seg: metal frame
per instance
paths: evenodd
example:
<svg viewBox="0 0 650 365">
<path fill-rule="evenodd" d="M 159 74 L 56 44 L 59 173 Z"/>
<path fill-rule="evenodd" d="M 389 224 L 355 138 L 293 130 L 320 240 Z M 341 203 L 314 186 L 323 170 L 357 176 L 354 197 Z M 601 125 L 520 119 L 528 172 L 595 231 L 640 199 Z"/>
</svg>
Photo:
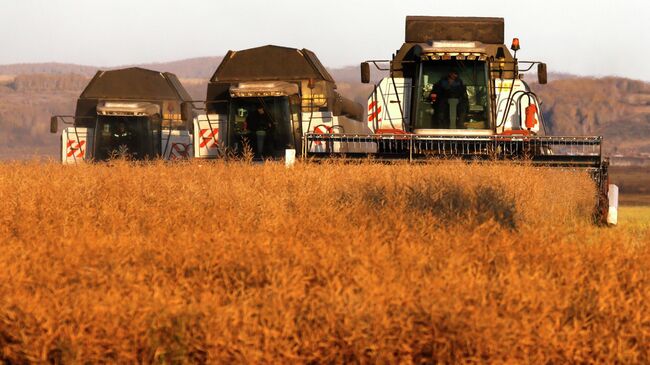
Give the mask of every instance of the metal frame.
<svg viewBox="0 0 650 365">
<path fill-rule="evenodd" d="M 579 137 L 565 136 L 492 135 L 484 136 L 447 136 L 411 134 L 357 134 L 335 133 L 328 134 L 312 133 L 304 133 L 303 138 L 303 157 L 328 157 L 334 154 L 342 155 L 344 153 L 321 152 L 309 152 L 309 144 L 318 141 L 327 145 L 326 151 L 333 151 L 333 146 L 336 142 L 362 146 L 372 143 L 377 145 L 377 152 L 369 153 L 345 153 L 349 157 L 367 157 L 371 155 L 380 159 L 405 159 L 409 161 L 436 158 L 480 159 L 503 160 L 524 160 L 549 165 L 571 165 L 579 167 L 598 166 L 602 160 L 602 137 L 598 136 Z"/>
</svg>

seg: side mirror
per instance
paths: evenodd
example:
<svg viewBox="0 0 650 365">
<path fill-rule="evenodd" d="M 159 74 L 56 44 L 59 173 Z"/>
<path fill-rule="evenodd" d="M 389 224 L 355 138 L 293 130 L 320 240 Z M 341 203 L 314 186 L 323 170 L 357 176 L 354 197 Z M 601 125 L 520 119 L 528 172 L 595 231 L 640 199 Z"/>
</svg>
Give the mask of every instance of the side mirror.
<svg viewBox="0 0 650 365">
<path fill-rule="evenodd" d="M 365 84 L 371 83 L 370 82 L 370 66 L 368 62 L 364 62 L 360 64 L 361 72 L 361 82 Z"/>
<path fill-rule="evenodd" d="M 537 69 L 538 79 L 538 83 L 541 84 L 547 84 L 547 65 L 544 63 L 539 63 Z"/>
<path fill-rule="evenodd" d="M 50 122 L 50 133 L 52 133 L 54 134 L 58 132 L 58 117 L 56 116 L 52 116 Z"/>
</svg>

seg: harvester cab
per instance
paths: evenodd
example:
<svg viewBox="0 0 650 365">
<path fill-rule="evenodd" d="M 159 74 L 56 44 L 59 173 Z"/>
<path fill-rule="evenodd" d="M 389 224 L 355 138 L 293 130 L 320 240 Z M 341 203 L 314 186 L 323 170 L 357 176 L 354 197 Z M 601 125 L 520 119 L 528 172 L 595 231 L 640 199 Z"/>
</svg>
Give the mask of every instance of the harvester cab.
<svg viewBox="0 0 650 365">
<path fill-rule="evenodd" d="M 195 158 L 217 158 L 229 154 L 243 154 L 247 151 L 257 159 L 277 158 L 284 157 L 287 150 L 302 151 L 303 135 L 308 132 L 319 133 L 332 133 L 336 131 L 356 131 L 364 128 L 362 106 L 338 95 L 334 80 L 320 62 L 314 53 L 306 49 L 297 49 L 275 46 L 266 46 L 240 51 L 229 51 L 213 75 L 208 86 L 205 113 L 198 116 L 194 124 L 195 131 L 194 154 Z M 312 143 L 306 149 L 314 151 L 327 147 L 321 143 Z"/>
<path fill-rule="evenodd" d="M 390 61 L 370 61 L 377 66 L 383 62 L 388 64 L 390 74 L 377 85 L 368 102 L 369 118 L 369 128 L 376 134 L 396 132 L 426 135 L 469 136 L 514 134 L 521 135 L 543 135 L 543 119 L 536 96 L 523 80 L 520 65 L 526 65 L 526 71 L 538 64 L 540 83 L 545 83 L 545 63 L 518 61 L 515 54 L 519 49 L 519 40 L 515 39 L 511 47 L 515 55 L 504 45 L 503 18 L 490 18 L 406 17 L 406 41 Z M 364 81 L 369 81 L 370 68 L 366 62 L 362 67 Z"/>
<path fill-rule="evenodd" d="M 367 61 L 361 64 L 361 78 L 363 83 L 370 83 L 371 65 L 388 73 L 375 87 L 368 99 L 367 133 L 305 134 L 303 145 L 318 143 L 331 146 L 322 152 L 303 149 L 303 155 L 315 158 L 332 156 L 332 146 L 365 146 L 363 153 L 347 153 L 348 157 L 373 155 L 377 159 L 393 160 L 424 161 L 433 158 L 477 159 L 523 161 L 544 166 L 586 170 L 591 173 L 598 188 L 596 215 L 598 220 L 614 223 L 617 197 L 611 196 L 608 181 L 608 160 L 602 157 L 602 136 L 546 136 L 539 99 L 523 79 L 523 73 L 537 66 L 538 83 L 546 83 L 546 64 L 539 62 L 517 60 L 516 55 L 521 45 L 516 37 L 509 49 L 504 43 L 504 22 L 501 18 L 434 17 L 408 16 L 406 20 L 405 42 L 390 60 Z"/>
<path fill-rule="evenodd" d="M 92 160 L 101 161 L 116 157 L 126 157 L 138 160 L 158 158 L 173 159 L 187 158 L 191 156 L 192 138 L 189 132 L 193 112 L 183 107 L 190 97 L 175 75 L 137 68 L 130 68 L 121 70 L 105 71 L 98 71 L 78 99 L 75 116 L 53 116 L 51 122 L 51 132 L 57 133 L 59 120 L 72 126 L 63 129 L 61 137 L 61 156 L 63 163 L 74 163 Z"/>
</svg>

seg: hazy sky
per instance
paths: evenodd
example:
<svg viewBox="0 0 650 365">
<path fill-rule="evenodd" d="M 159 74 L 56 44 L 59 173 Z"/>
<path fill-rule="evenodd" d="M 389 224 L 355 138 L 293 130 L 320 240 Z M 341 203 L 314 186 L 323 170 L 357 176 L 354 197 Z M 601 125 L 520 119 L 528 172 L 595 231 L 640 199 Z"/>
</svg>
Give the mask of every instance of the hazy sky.
<svg viewBox="0 0 650 365">
<path fill-rule="evenodd" d="M 354 65 L 366 59 L 387 59 L 402 44 L 404 37 L 404 19 L 406 15 L 485 16 L 505 17 L 506 22 L 506 43 L 514 36 L 521 38 L 520 59 L 541 60 L 548 62 L 549 71 L 566 72 L 582 75 L 618 75 L 650 81 L 650 2 L 641 0 L 595 1 L 549 0 L 536 2 L 520 1 L 444 1 L 386 0 L 364 1 L 234 0 L 230 1 L 214 0 L 0 0 L 0 64 L 44 62 L 60 62 L 104 66 L 170 61 L 200 56 L 224 55 L 228 49 L 240 49 L 269 44 L 313 49 L 327 67 Z"/>
</svg>

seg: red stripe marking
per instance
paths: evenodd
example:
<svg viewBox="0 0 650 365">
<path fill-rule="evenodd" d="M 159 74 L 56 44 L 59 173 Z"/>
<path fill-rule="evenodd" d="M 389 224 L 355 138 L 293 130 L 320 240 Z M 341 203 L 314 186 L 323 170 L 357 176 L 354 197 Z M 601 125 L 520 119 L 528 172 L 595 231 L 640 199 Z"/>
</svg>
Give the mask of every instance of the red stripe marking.
<svg viewBox="0 0 650 365">
<path fill-rule="evenodd" d="M 331 133 L 333 132 L 333 128 L 329 126 L 321 125 L 323 126 L 319 126 L 314 129 L 314 133 L 320 134 Z M 316 145 L 320 145 L 323 143 L 320 141 L 314 141 L 314 144 Z M 324 132 L 321 128 L 324 128 L 325 130 Z"/>
<path fill-rule="evenodd" d="M 74 156 L 80 158 L 84 157 L 85 151 L 83 148 L 86 142 L 85 140 L 80 140 L 82 141 L 78 142 L 75 140 L 68 140 L 67 147 L 68 151 L 66 155 L 68 157 L 72 157 Z"/>
<path fill-rule="evenodd" d="M 369 113 L 368 121 L 371 122 L 377 118 L 377 121 L 381 121 L 381 118 L 379 118 L 379 114 L 381 113 L 382 109 L 381 105 L 380 107 L 378 107 L 374 113 L 370 114 Z"/>
<path fill-rule="evenodd" d="M 179 158 L 185 158 L 189 157 L 189 144 L 181 143 L 173 143 L 171 149 L 171 154 L 170 158 L 174 159 Z"/>
<path fill-rule="evenodd" d="M 219 129 L 217 128 L 211 130 L 209 129 L 201 129 L 200 132 L 201 142 L 199 145 L 200 148 L 216 148 L 218 143 L 216 139 L 217 139 Z"/>
</svg>

